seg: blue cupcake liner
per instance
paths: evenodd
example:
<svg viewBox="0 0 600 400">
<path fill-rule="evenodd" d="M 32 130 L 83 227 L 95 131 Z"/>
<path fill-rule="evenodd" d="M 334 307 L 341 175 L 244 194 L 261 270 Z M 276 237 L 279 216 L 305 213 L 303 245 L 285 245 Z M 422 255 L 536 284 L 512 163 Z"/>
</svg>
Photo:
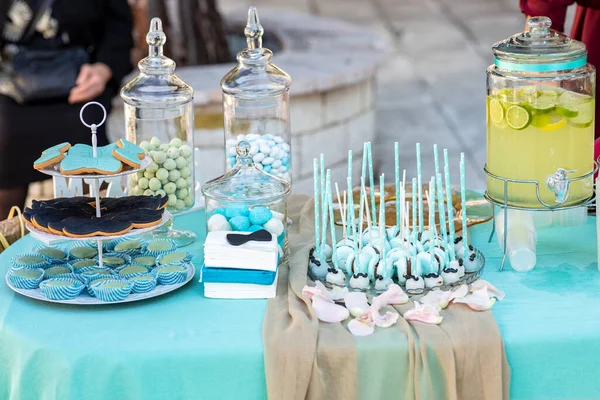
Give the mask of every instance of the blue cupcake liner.
<svg viewBox="0 0 600 400">
<path fill-rule="evenodd" d="M 40 254 L 36 254 L 43 257 L 47 259 L 50 264 L 63 264 L 68 262 L 70 256 L 69 255 L 69 250 L 58 247 L 41 244 L 34 248 L 34 252 L 47 247 L 54 248 L 63 251 L 66 255 L 64 258 L 60 259 L 53 259 Z"/>
<path fill-rule="evenodd" d="M 157 279 L 156 274 L 152 273 L 146 273 L 139 276 L 148 276 L 153 278 L 149 280 L 133 280 L 129 281 L 134 285 L 132 291 L 135 293 L 144 293 L 149 292 L 155 289 L 157 285 Z"/>
<path fill-rule="evenodd" d="M 133 288 L 133 284 L 131 282 L 124 280 L 114 279 L 101 282 L 91 285 L 91 289 L 97 299 L 106 302 L 112 302 L 124 300 L 131 292 Z M 126 284 L 126 287 L 122 288 L 115 288 L 105 287 L 107 283 L 116 281 L 121 282 Z"/>
<path fill-rule="evenodd" d="M 79 275 L 72 273 L 66 273 L 64 274 L 60 274 L 55 276 L 50 279 L 53 279 L 64 278 L 77 280 L 85 284 L 84 278 Z"/>
<path fill-rule="evenodd" d="M 161 259 L 164 257 L 174 252 L 169 252 L 171 253 L 162 254 L 161 256 L 157 257 L 156 266 L 159 267 L 184 263 L 189 262 L 192 260 L 193 256 L 191 253 L 186 253 L 186 257 L 182 260 L 181 260 L 174 262 L 165 264 L 161 264 Z"/>
<path fill-rule="evenodd" d="M 85 283 L 87 292 L 91 297 L 95 297 L 95 295 L 91 287 L 91 283 L 98 279 L 105 278 L 109 278 L 106 280 L 122 280 L 121 278 L 113 275 L 109 276 L 100 276 L 94 279 L 89 280 Z"/>
<path fill-rule="evenodd" d="M 140 275 L 149 274 L 152 270 L 152 268 L 148 268 L 147 266 L 137 265 L 135 266 L 140 266 L 146 268 L 146 272 L 138 272 L 126 274 L 121 274 L 120 272 L 125 268 L 130 266 L 132 265 L 126 265 L 126 266 L 115 269 L 115 275 L 125 279 L 127 279 Z"/>
<path fill-rule="evenodd" d="M 67 264 L 70 266 L 73 271 L 73 273 L 78 274 L 82 272 L 87 269 L 92 268 L 99 268 L 95 259 L 76 259 L 71 261 Z M 92 266 L 82 267 L 78 269 L 75 269 L 74 264 L 81 261 L 86 261 L 88 260 L 96 262 L 96 265 Z"/>
<path fill-rule="evenodd" d="M 42 282 L 40 285 L 40 290 L 48 299 L 53 300 L 70 300 L 76 297 L 84 290 L 85 286 L 81 281 L 75 279 L 65 278 L 54 278 Z M 75 286 L 67 286 L 63 287 L 55 286 L 48 286 L 48 283 L 55 281 L 66 281 L 71 283 Z"/>
<path fill-rule="evenodd" d="M 156 265 L 156 263 L 151 266 L 145 265 L 135 261 L 135 258 L 140 257 L 153 257 L 156 259 L 157 257 L 146 252 L 145 253 L 141 253 L 135 256 L 131 257 L 131 265 L 138 265 L 145 266 L 149 268 L 154 268 Z"/>
<path fill-rule="evenodd" d="M 22 269 L 31 270 L 31 268 L 11 268 L 8 272 L 8 278 L 12 285 L 17 288 L 24 289 L 34 289 L 38 288 L 43 279 L 44 274 L 44 270 L 40 268 L 36 269 L 39 273 L 39 278 L 34 279 L 23 277 L 13 275 L 14 272 Z"/>
<path fill-rule="evenodd" d="M 126 254 L 130 256 L 135 256 L 139 254 L 144 253 L 147 245 L 147 242 L 141 239 L 137 238 L 128 237 L 126 238 L 122 238 L 116 239 L 110 242 L 106 247 L 106 251 L 111 252 L 117 254 Z M 129 241 L 133 241 L 137 240 L 141 242 L 141 246 L 139 249 L 123 250 L 115 250 L 115 246 L 122 242 Z"/>
<path fill-rule="evenodd" d="M 114 275 L 113 271 L 107 268 L 93 267 L 86 267 L 76 276 L 85 283 L 87 284 L 88 282 L 101 277 L 109 277 L 113 279 Z M 104 274 L 99 271 L 109 272 L 109 274 Z"/>
<path fill-rule="evenodd" d="M 158 282 L 163 285 L 170 285 L 174 284 L 181 283 L 186 280 L 187 274 L 187 268 L 184 264 L 180 264 L 184 269 L 183 271 L 167 272 L 163 272 L 160 270 L 166 267 L 166 266 L 156 268 L 155 273 L 156 271 Z"/>
<path fill-rule="evenodd" d="M 62 264 L 60 265 L 52 265 L 48 268 L 45 269 L 43 280 L 51 279 L 55 277 L 55 276 L 50 277 L 46 275 L 48 269 L 55 267 L 64 267 L 68 269 L 69 269 L 70 272 L 67 272 L 70 274 L 74 274 L 73 268 L 68 264 Z M 62 273 L 64 274 L 58 274 L 61 275 L 68 274 L 66 273 Z"/>
<path fill-rule="evenodd" d="M 155 250 L 153 251 L 146 248 L 146 252 L 145 253 L 151 256 L 158 257 L 165 254 L 175 251 L 177 247 L 176 243 L 172 240 L 168 239 L 161 239 L 155 241 L 166 242 L 167 242 L 171 245 L 170 249 L 162 250 Z M 156 242 L 152 241 L 148 243 L 147 248 L 152 242 Z"/>
<path fill-rule="evenodd" d="M 131 256 L 127 254 L 115 252 L 109 252 L 111 253 L 107 253 L 103 254 L 103 263 L 103 267 L 113 269 L 117 269 L 128 265 L 131 264 Z M 104 259 L 107 257 L 119 257 L 124 259 L 125 263 L 121 265 L 115 266 L 109 265 L 105 263 L 104 264 Z M 94 260 L 99 263 L 99 256 L 95 256 Z"/>
<path fill-rule="evenodd" d="M 51 264 L 50 260 L 46 257 L 42 255 L 33 253 L 26 253 L 13 256 L 11 260 L 11 265 L 15 268 L 40 269 L 46 269 Z M 16 260 L 21 257 L 25 257 L 26 256 L 31 256 L 40 258 L 45 261 L 32 264 L 28 265 L 24 265 L 16 264 Z"/>
</svg>

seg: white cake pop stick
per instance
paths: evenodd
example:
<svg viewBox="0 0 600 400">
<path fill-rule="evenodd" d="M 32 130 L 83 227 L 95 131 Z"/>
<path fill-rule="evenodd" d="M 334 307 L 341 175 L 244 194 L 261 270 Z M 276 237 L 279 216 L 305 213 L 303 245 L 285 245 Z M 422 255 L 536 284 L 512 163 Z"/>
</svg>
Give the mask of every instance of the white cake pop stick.
<svg viewBox="0 0 600 400">
<path fill-rule="evenodd" d="M 448 151 L 447 149 L 444 149 L 444 171 L 446 190 L 447 213 L 448 215 L 448 231 L 449 235 L 448 240 L 448 245 L 449 253 L 451 261 L 456 260 L 456 256 L 454 248 L 455 233 L 454 212 L 454 208 L 452 198 L 452 190 L 451 186 L 450 173 Z"/>
</svg>

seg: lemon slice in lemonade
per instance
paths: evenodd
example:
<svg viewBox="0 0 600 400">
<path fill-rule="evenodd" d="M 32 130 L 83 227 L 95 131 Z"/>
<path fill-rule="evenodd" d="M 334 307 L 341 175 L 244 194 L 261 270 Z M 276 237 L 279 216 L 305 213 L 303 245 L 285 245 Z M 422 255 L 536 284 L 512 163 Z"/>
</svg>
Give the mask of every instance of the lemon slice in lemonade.
<svg viewBox="0 0 600 400">
<path fill-rule="evenodd" d="M 504 109 L 502 105 L 499 101 L 495 99 L 491 99 L 489 103 L 489 115 L 492 122 L 497 125 L 501 124 L 504 118 Z"/>
<path fill-rule="evenodd" d="M 511 105 L 506 111 L 506 120 L 508 124 L 512 129 L 519 130 L 525 129 L 531 122 L 532 118 L 530 112 L 526 108 L 516 105 Z"/>
<path fill-rule="evenodd" d="M 559 115 L 552 113 L 554 114 L 550 114 L 549 118 L 543 125 L 539 127 L 542 131 L 549 132 L 558 130 L 562 128 L 566 125 L 566 119 Z"/>
</svg>

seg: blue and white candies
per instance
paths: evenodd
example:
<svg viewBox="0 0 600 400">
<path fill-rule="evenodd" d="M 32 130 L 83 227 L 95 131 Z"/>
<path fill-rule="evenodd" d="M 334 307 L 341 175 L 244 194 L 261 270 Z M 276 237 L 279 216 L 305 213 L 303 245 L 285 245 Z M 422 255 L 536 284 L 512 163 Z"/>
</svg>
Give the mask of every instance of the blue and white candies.
<svg viewBox="0 0 600 400">
<path fill-rule="evenodd" d="M 249 134 L 245 135 L 241 134 L 235 139 L 230 139 L 226 141 L 227 162 L 228 171 L 235 165 L 237 156 L 236 147 L 238 142 L 244 140 L 250 142 L 250 153 L 256 166 L 266 172 L 274 176 L 289 182 L 291 178 L 291 163 L 290 158 L 291 152 L 291 148 L 290 144 L 285 142 L 283 137 L 269 134 L 262 135 L 254 134 Z"/>
</svg>

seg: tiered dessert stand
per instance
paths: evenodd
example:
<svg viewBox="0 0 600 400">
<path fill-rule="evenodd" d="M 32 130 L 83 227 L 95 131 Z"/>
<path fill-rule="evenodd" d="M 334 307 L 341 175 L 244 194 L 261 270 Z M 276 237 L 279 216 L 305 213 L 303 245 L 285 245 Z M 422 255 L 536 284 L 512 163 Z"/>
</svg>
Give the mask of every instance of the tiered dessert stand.
<svg viewBox="0 0 600 400">
<path fill-rule="evenodd" d="M 102 304 L 111 304 L 136 301 L 158 296 L 175 290 L 189 282 L 195 276 L 195 267 L 190 261 L 185 264 L 187 271 L 186 279 L 182 283 L 171 285 L 158 285 L 154 290 L 144 293 L 133 293 L 123 300 L 111 303 L 103 302 L 94 297 L 81 295 L 72 300 L 51 300 L 45 297 L 39 289 L 22 289 L 14 287 L 9 281 L 7 275 L 6 282 L 9 287 L 16 292 L 25 296 L 48 302 L 89 305 Z M 133 229 L 124 234 L 112 236 L 99 236 L 79 238 L 57 235 L 41 231 L 30 226 L 28 228 L 33 237 L 47 244 L 65 241 L 79 242 L 84 241 L 96 241 L 98 252 L 98 266 L 103 268 L 103 251 L 102 242 L 106 241 L 134 236 L 153 231 L 168 222 L 172 216 L 165 208 L 161 222 L 149 228 Z M 151 163 L 151 159 L 147 156 L 140 162 L 140 168 L 134 169 L 129 169 L 117 174 L 105 175 L 93 173 L 73 176 L 60 173 L 59 164 L 39 170 L 43 173 L 55 177 L 92 179 L 96 207 L 96 217 L 101 218 L 100 195 L 100 179 L 129 175 L 146 169 Z M 107 113 L 103 105 L 97 102 L 87 102 L 80 111 L 80 120 L 86 127 L 91 128 L 93 157 L 97 158 L 97 128 L 106 123 Z M 84 110 L 91 105 L 98 105 L 103 111 L 103 118 L 99 124 L 88 124 L 83 117 Z"/>
</svg>

